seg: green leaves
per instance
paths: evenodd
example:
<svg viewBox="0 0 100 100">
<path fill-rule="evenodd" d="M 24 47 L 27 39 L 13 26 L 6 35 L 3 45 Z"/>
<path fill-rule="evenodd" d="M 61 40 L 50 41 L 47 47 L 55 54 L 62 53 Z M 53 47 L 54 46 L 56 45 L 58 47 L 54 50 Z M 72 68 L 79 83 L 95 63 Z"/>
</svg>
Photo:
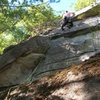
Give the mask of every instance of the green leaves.
<svg viewBox="0 0 100 100">
<path fill-rule="evenodd" d="M 17 44 L 17 43 L 12 35 L 5 32 L 6 33 L 0 34 L 0 54 L 2 54 L 4 49 L 5 48 L 6 48 L 10 45 L 12 45 Z"/>
<path fill-rule="evenodd" d="M 10 45 L 16 44 L 20 42 L 30 36 L 33 36 L 40 33 L 44 31 L 45 28 L 45 30 L 49 27 L 50 27 L 48 23 L 52 23 L 59 18 L 56 16 L 55 16 L 52 10 L 48 4 L 41 4 L 37 6 L 33 5 L 29 6 L 24 6 L 23 8 L 23 4 L 18 7 L 12 7 L 14 8 L 4 5 L 6 6 L 4 6 L 0 8 L 0 39 L 1 37 L 0 44 L 0 52 L 2 53 L 4 49 L 5 48 L 9 46 Z M 16 0 L 11 1 L 14 2 L 18 0 Z M 3 1 L 2 1 L 3 3 L 5 2 Z M 8 37 L 10 38 L 7 38 Z"/>
<path fill-rule="evenodd" d="M 75 7 L 75 10 L 79 10 L 83 8 L 88 6 L 94 2 L 96 2 L 96 0 L 77 0 Z"/>
</svg>

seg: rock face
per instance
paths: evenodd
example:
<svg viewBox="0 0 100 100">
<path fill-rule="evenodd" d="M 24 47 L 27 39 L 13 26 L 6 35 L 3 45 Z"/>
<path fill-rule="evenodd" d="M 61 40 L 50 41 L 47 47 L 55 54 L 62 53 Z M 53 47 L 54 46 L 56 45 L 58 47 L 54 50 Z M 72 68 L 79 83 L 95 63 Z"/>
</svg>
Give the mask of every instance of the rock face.
<svg viewBox="0 0 100 100">
<path fill-rule="evenodd" d="M 59 28 L 55 30 L 48 31 L 48 32 L 35 37 L 25 42 L 19 44 L 15 46 L 12 46 L 7 49 L 6 49 L 4 54 L 0 56 L 0 87 L 2 87 L 20 84 L 16 89 L 16 87 L 7 91 L 0 92 L 0 100 L 100 100 L 100 46 L 100 16 L 95 16 L 86 19 L 74 22 L 74 27 L 68 30 L 65 26 L 65 31 L 61 31 Z M 28 82 L 28 84 L 24 83 Z M 45 75 L 50 75 L 48 76 Z M 44 78 L 42 77 L 45 76 Z M 29 83 L 32 82 L 31 84 Z M 7 95 L 6 97 L 4 96 Z"/>
<path fill-rule="evenodd" d="M 92 56 L 100 52 L 100 16 L 97 16 L 97 15 L 83 20 L 77 21 L 74 22 L 74 26 L 70 29 L 69 30 L 66 26 L 65 29 L 65 31 L 61 31 L 60 27 L 54 30 L 51 30 L 44 34 L 42 34 L 31 39 L 25 42 L 19 44 L 15 46 L 10 47 L 7 49 L 6 49 L 4 54 L 0 56 L 0 87 L 14 85 L 22 83 L 26 81 L 26 82 L 33 81 L 43 76 L 51 73 L 56 70 L 60 70 L 61 69 L 66 68 L 72 65 L 76 65 L 79 64 L 88 59 Z"/>
<path fill-rule="evenodd" d="M 100 52 L 100 32 L 99 30 L 97 31 L 91 32 L 87 34 L 82 34 L 77 36 L 71 37 L 66 37 L 64 33 L 63 35 L 60 35 L 62 36 L 51 40 L 50 43 L 50 48 L 46 54 L 46 58 L 45 59 L 41 64 L 39 64 L 36 70 L 33 75 L 35 77 L 32 77 L 34 81 L 35 78 L 41 77 L 44 73 L 44 76 L 47 72 L 47 74 L 55 70 L 59 70 L 72 65 L 79 64 L 88 59 L 92 56 Z M 70 34 L 71 33 L 67 33 L 65 34 Z M 76 34 L 78 33 L 74 33 L 72 34 Z M 50 36 L 51 38 L 51 35 Z"/>
<path fill-rule="evenodd" d="M 21 43 L 17 45 L 7 52 L 5 53 L 1 56 L 0 57 L 0 69 L 5 68 L 3 67 L 10 63 L 17 59 L 19 57 L 25 54 L 33 52 L 36 53 L 45 53 L 46 49 L 47 51 L 48 45 L 47 38 L 39 36 L 37 36 L 35 37 L 30 39 L 30 40 L 23 43 Z"/>
<path fill-rule="evenodd" d="M 36 81 L 31 83 L 32 84 L 23 84 L 16 87 L 12 89 L 11 90 L 7 96 L 8 97 L 4 97 L 0 91 L 0 98 L 2 98 L 2 100 L 6 100 L 3 98 L 6 98 L 8 100 L 100 100 L 100 54 L 95 55 L 97 56 L 92 57 L 88 60 L 78 65 L 74 66 L 72 66 L 63 70 L 58 71 L 53 73 L 52 75 L 43 77 L 40 79 Z"/>
<path fill-rule="evenodd" d="M 58 28 L 58 29 L 53 30 L 50 32 L 48 33 L 50 34 L 44 35 L 50 37 L 52 39 L 58 38 L 61 37 L 73 37 L 77 36 L 81 34 L 85 34 L 98 30 L 100 30 L 100 16 L 93 16 L 95 17 L 91 17 L 83 20 L 76 21 L 74 22 L 74 26 L 70 29 L 69 29 L 66 27 L 65 26 L 65 31 L 60 31 L 62 30 Z"/>
<path fill-rule="evenodd" d="M 45 58 L 45 53 L 49 47 L 48 41 L 49 41 L 46 37 L 36 36 L 35 38 L 31 38 L 31 39 L 23 43 L 21 43 L 15 46 L 11 49 L 6 52 L 1 56 L 0 57 L 0 87 L 14 85 L 22 83 L 26 80 L 27 80 L 30 74 L 36 67 L 40 62 L 41 61 Z"/>
</svg>

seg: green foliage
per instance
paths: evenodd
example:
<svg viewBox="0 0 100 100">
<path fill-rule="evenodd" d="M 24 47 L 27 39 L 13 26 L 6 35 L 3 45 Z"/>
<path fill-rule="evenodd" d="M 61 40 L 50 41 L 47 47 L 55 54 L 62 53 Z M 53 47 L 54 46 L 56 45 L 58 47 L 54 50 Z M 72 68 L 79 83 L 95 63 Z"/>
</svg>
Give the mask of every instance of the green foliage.
<svg viewBox="0 0 100 100">
<path fill-rule="evenodd" d="M 38 34 L 44 31 L 43 30 L 43 29 L 47 30 L 48 26 L 49 28 L 50 26 L 49 24 L 54 22 L 58 20 L 60 18 L 57 16 L 55 16 L 52 10 L 48 4 L 41 4 L 37 6 L 33 5 L 29 6 L 24 6 L 24 4 L 20 4 L 18 7 L 14 6 L 15 7 L 9 6 L 9 5 L 7 1 L 8 0 L 2 0 L 1 2 L 0 0 L 0 4 L 8 4 L 6 5 L 0 6 L 0 53 L 2 53 L 4 49 L 5 48 L 9 46 L 10 45 L 16 44 L 27 38 L 29 36 L 33 36 L 38 33 Z M 12 2 L 13 2 L 17 0 L 13 0 Z"/>
<path fill-rule="evenodd" d="M 89 10 L 88 11 L 81 14 L 76 17 L 76 20 L 81 20 L 85 18 L 92 17 L 93 16 L 100 15 L 100 9 L 99 11 L 100 7 L 100 4 L 98 4 L 98 5 Z"/>
<path fill-rule="evenodd" d="M 88 6 L 94 2 L 96 2 L 96 0 L 77 0 L 76 4 L 75 5 L 75 10 L 79 10 Z"/>
<path fill-rule="evenodd" d="M 17 43 L 12 35 L 7 33 L 2 33 L 4 34 L 0 34 L 0 54 L 2 54 L 4 49 L 5 48 L 6 48 L 10 45 L 12 45 L 17 44 Z"/>
</svg>

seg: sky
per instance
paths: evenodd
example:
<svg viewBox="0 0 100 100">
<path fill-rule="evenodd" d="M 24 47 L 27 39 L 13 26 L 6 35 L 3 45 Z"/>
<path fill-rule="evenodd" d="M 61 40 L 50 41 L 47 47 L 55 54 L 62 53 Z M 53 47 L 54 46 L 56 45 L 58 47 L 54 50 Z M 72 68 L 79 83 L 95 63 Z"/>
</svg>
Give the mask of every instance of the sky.
<svg viewBox="0 0 100 100">
<path fill-rule="evenodd" d="M 65 11 L 66 10 L 71 11 L 75 11 L 74 8 L 74 6 L 77 0 L 62 0 L 58 3 L 51 3 L 50 6 L 54 9 L 52 10 L 59 11 Z"/>
<path fill-rule="evenodd" d="M 58 15 L 61 15 L 67 10 L 71 12 L 74 12 L 75 11 L 74 7 L 76 2 L 78 1 L 76 0 L 62 0 L 58 3 L 51 3 L 50 6 L 52 7 L 54 11 L 56 11 L 57 16 Z"/>
<path fill-rule="evenodd" d="M 60 2 L 58 3 L 51 3 L 50 5 L 53 9 L 54 10 L 56 11 L 56 14 L 60 15 L 58 14 L 62 15 L 67 9 L 69 12 L 75 12 L 75 8 L 74 10 L 75 5 L 78 0 L 60 0 Z M 97 3 L 100 2 L 100 0 L 96 0 Z"/>
<path fill-rule="evenodd" d="M 67 10 L 70 11 L 74 11 L 74 6 L 77 0 L 60 0 L 60 2 L 56 3 L 50 3 L 50 6 L 54 9 L 52 10 L 59 11 L 63 11 Z M 49 0 L 44 0 L 44 2 L 47 2 Z M 20 2 L 24 0 L 19 0 Z M 10 1 L 12 0 L 8 0 Z M 71 5 L 72 5 L 72 6 L 71 7 Z"/>
<path fill-rule="evenodd" d="M 78 1 L 76 0 L 60 0 L 60 2 L 56 3 L 50 3 L 50 6 L 54 9 L 52 10 L 57 11 L 60 12 L 58 11 L 64 12 L 65 10 L 72 11 L 72 12 L 76 10 L 74 10 L 75 3 Z M 44 0 L 44 2 L 47 2 L 49 0 Z M 19 0 L 21 2 L 25 0 Z M 96 0 L 96 1 L 100 1 L 100 0 Z M 10 1 L 12 0 L 7 0 Z M 28 1 L 30 0 L 26 0 Z"/>
</svg>

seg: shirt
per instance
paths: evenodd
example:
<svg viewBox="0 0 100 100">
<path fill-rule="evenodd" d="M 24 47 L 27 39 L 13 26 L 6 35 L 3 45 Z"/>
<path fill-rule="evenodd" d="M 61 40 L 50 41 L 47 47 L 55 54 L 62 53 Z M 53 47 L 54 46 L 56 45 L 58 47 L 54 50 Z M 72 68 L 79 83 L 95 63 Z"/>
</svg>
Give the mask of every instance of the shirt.
<svg viewBox="0 0 100 100">
<path fill-rule="evenodd" d="M 66 13 L 66 11 L 63 16 L 63 20 L 65 17 L 70 17 L 70 13 Z"/>
</svg>

